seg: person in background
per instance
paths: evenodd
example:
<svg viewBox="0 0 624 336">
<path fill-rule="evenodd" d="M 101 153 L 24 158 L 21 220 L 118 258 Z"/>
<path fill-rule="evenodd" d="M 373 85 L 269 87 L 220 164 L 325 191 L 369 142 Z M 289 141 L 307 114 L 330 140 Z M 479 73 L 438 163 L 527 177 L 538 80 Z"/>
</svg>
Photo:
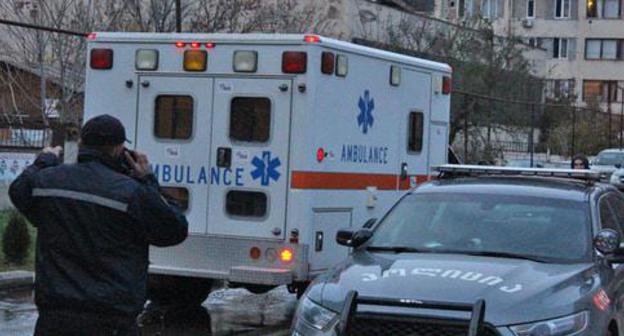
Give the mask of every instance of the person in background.
<svg viewBox="0 0 624 336">
<path fill-rule="evenodd" d="M 78 160 L 75 164 L 60 164 L 61 147 L 45 148 L 35 161 L 10 186 L 9 195 L 16 208 L 37 228 L 35 300 L 39 315 L 35 329 L 35 336 L 139 336 L 139 330 L 136 321 L 145 304 L 146 296 L 149 245 L 169 246 L 181 243 L 188 236 L 188 223 L 180 208 L 160 190 L 145 154 L 129 151 L 123 146 L 126 139 L 125 130 L 120 121 L 110 115 L 102 115 L 87 121 L 81 131 Z"/>
<path fill-rule="evenodd" d="M 589 162 L 587 158 L 583 155 L 581 154 L 576 154 L 572 159 L 571 164 L 571 168 L 574 169 L 589 169 Z"/>
</svg>

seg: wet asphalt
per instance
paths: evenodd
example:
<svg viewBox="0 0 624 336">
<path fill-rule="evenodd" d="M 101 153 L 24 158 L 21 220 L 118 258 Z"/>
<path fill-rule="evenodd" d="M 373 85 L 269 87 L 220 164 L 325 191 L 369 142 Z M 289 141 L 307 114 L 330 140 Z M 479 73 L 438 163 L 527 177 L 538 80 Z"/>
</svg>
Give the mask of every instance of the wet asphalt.
<svg viewBox="0 0 624 336">
<path fill-rule="evenodd" d="M 287 335 L 297 302 L 294 294 L 289 294 L 285 287 L 279 287 L 265 294 L 252 294 L 244 289 L 219 289 L 212 292 L 207 300 L 199 307 L 170 308 L 162 310 L 152 311 L 142 319 L 141 336 L 157 336 L 244 335 L 262 335 L 283 336 Z M 33 334 L 34 326 L 38 315 L 33 300 L 32 291 L 13 291 L 11 292 L 0 292 L 0 335 L 15 336 L 29 336 Z"/>
</svg>

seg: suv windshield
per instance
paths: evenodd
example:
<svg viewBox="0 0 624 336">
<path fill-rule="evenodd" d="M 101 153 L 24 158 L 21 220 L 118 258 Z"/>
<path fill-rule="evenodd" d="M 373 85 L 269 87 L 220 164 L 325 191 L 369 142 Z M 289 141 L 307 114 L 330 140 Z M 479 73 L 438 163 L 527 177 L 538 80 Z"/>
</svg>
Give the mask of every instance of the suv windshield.
<svg viewBox="0 0 624 336">
<path fill-rule="evenodd" d="M 421 251 L 425 252 L 503 254 L 530 259 L 557 262 L 585 261 L 591 252 L 589 211 L 587 203 L 549 198 L 492 194 L 459 193 L 453 194 L 426 193 L 408 195 L 392 210 L 375 231 L 368 247 L 375 250 L 393 249 L 397 251 Z"/>
<path fill-rule="evenodd" d="M 624 153 L 610 152 L 603 152 L 605 153 L 600 153 L 596 158 L 594 162 L 594 164 L 599 165 L 610 165 L 623 164 L 624 162 Z"/>
</svg>

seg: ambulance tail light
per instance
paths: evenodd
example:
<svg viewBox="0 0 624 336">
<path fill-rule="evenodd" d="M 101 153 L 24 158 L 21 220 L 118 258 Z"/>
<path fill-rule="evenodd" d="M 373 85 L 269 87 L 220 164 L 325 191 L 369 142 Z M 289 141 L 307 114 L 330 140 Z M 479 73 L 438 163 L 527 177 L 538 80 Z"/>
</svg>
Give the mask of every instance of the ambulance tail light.
<svg viewBox="0 0 624 336">
<path fill-rule="evenodd" d="M 452 78 L 449 76 L 443 76 L 442 87 L 442 92 L 444 95 L 448 95 L 451 93 L 452 87 Z"/>
<path fill-rule="evenodd" d="M 107 70 L 113 67 L 113 49 L 92 49 L 90 55 L 90 65 L 92 69 L 101 70 Z"/>
<path fill-rule="evenodd" d="M 260 259 L 261 255 L 261 251 L 260 248 L 256 247 L 252 247 L 250 250 L 249 254 L 251 259 L 256 260 Z"/>
<path fill-rule="evenodd" d="M 294 259 L 294 253 L 292 249 L 290 248 L 282 248 L 279 253 L 280 261 L 285 264 L 287 264 L 291 263 Z"/>
<path fill-rule="evenodd" d="M 95 33 L 90 33 L 89 35 L 88 33 L 87 39 L 90 40 L 95 40 L 97 38 L 97 34 Z"/>
<path fill-rule="evenodd" d="M 307 53 L 305 52 L 292 51 L 288 51 L 283 53 L 282 60 L 282 73 L 290 73 L 301 74 L 306 73 L 307 69 Z"/>
<path fill-rule="evenodd" d="M 207 67 L 207 52 L 204 50 L 186 50 L 184 53 L 184 70 L 197 72 L 201 71 L 205 71 Z"/>
<path fill-rule="evenodd" d="M 246 50 L 246 51 L 239 50 L 234 52 L 233 66 L 235 72 L 257 72 L 257 59 L 258 59 L 256 51 L 250 51 Z"/>
<path fill-rule="evenodd" d="M 186 47 L 186 43 L 181 41 L 179 41 L 175 43 L 175 45 L 176 47 L 182 49 L 180 48 L 184 48 Z"/>
<path fill-rule="evenodd" d="M 334 73 L 335 61 L 335 56 L 333 53 L 329 52 L 323 52 L 322 54 L 321 67 L 321 73 L 330 75 Z"/>
<path fill-rule="evenodd" d="M 152 49 L 140 49 L 136 51 L 135 62 L 135 66 L 136 70 L 151 71 L 158 69 L 158 63 L 159 57 L 158 50 Z"/>
<path fill-rule="evenodd" d="M 200 48 L 202 44 L 198 42 L 193 42 L 189 45 L 191 45 L 191 48 L 195 49 L 199 49 Z"/>
</svg>

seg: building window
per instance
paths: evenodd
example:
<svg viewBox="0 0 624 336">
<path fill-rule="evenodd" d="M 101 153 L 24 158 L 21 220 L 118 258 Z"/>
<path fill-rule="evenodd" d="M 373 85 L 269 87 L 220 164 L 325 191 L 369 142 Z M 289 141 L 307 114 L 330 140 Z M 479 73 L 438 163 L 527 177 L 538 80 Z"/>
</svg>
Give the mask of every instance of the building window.
<svg viewBox="0 0 624 336">
<path fill-rule="evenodd" d="M 568 39 L 566 38 L 554 38 L 553 41 L 553 58 L 558 59 L 564 59 L 568 57 Z"/>
<path fill-rule="evenodd" d="M 558 79 L 556 80 L 548 80 L 545 82 L 546 92 L 546 97 L 550 99 L 558 100 L 570 98 L 575 95 L 575 79 Z"/>
<path fill-rule="evenodd" d="M 587 18 L 619 18 L 621 15 L 621 5 L 620 0 L 586 0 L 587 14 Z"/>
<path fill-rule="evenodd" d="M 271 102 L 268 98 L 254 97 L 237 97 L 231 100 L 230 121 L 230 137 L 234 140 L 249 142 L 258 142 L 262 143 L 268 141 L 270 136 L 271 112 Z"/>
<path fill-rule="evenodd" d="M 583 101 L 609 102 L 613 102 L 618 101 L 619 97 L 618 96 L 618 81 L 586 80 L 583 83 Z"/>
<path fill-rule="evenodd" d="M 565 18 L 569 18 L 570 16 L 570 0 L 554 0 L 555 2 L 555 18 L 560 18 L 558 19 Z"/>
<path fill-rule="evenodd" d="M 608 39 L 587 39 L 585 46 L 585 59 L 592 60 L 622 60 L 624 56 L 624 40 Z"/>
<path fill-rule="evenodd" d="M 170 139 L 188 139 L 192 136 L 193 116 L 193 98 L 189 96 L 161 95 L 156 98 L 155 108 L 154 129 L 154 133 L 157 138 Z"/>
<path fill-rule="evenodd" d="M 481 4 L 481 13 L 483 17 L 491 19 L 495 19 L 497 16 L 497 9 L 498 11 L 497 4 L 497 0 L 484 0 Z"/>
<path fill-rule="evenodd" d="M 409 116 L 408 145 L 408 150 L 411 152 L 421 152 L 423 145 L 424 127 L 424 114 L 421 112 L 411 112 Z"/>
<path fill-rule="evenodd" d="M 264 217 L 267 213 L 267 194 L 260 192 L 256 192 L 236 190 L 230 190 L 226 196 L 226 211 L 229 215 L 247 217 L 255 217 L 259 218 Z"/>
<path fill-rule="evenodd" d="M 527 3 L 527 18 L 534 18 L 535 16 L 535 0 L 528 0 Z"/>
</svg>

